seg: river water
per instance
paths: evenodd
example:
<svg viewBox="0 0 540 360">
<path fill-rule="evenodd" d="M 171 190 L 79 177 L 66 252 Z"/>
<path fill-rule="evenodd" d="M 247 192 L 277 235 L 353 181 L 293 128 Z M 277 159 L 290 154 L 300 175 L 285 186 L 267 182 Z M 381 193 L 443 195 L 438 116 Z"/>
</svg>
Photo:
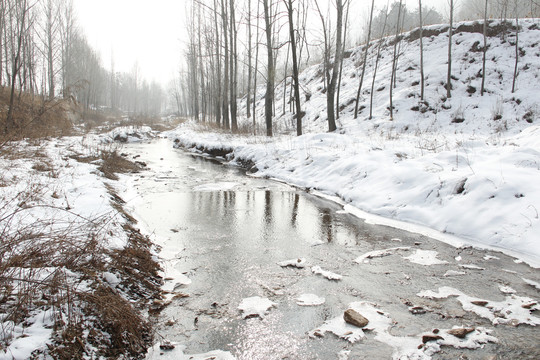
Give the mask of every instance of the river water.
<svg viewBox="0 0 540 360">
<path fill-rule="evenodd" d="M 185 352 L 191 354 L 218 350 L 228 351 L 238 359 L 338 359 L 389 359 L 403 352 L 401 342 L 422 344 L 422 334 L 456 326 L 488 329 L 499 340 L 475 350 L 444 346 L 431 357 L 437 359 L 540 359 L 540 334 L 535 326 L 518 323 L 493 325 L 493 319 L 470 311 L 456 295 L 436 300 L 417 295 L 423 291 L 449 287 L 474 298 L 489 301 L 483 307 L 497 316 L 526 302 L 531 310 L 540 294 L 538 289 L 522 280 L 540 282 L 540 271 L 501 253 L 465 248 L 456 248 L 423 236 L 388 227 L 371 225 L 345 212 L 342 205 L 275 181 L 248 177 L 243 170 L 173 148 L 170 140 L 158 139 L 148 143 L 126 145 L 122 151 L 148 164 L 148 170 L 133 178 L 131 192 L 138 194 L 127 201 L 144 230 L 150 232 L 160 248 L 159 255 L 167 272 L 169 288 L 187 296 L 173 299 L 156 320 L 156 340 L 166 339 L 186 346 Z M 322 326 L 325 322 L 340 317 L 353 302 L 367 302 L 391 319 L 387 332 L 365 331 L 365 337 L 353 344 L 329 332 L 322 336 L 309 336 L 310 332 Z M 265 316 L 244 318 L 238 307 L 244 299 L 255 296 L 267 298 L 277 305 L 269 309 Z M 316 306 L 299 306 L 296 299 L 303 294 L 314 294 L 325 299 L 324 304 Z M 396 247 L 405 248 L 358 263 L 353 260 L 368 252 Z M 305 257 L 307 265 L 303 268 L 281 267 L 278 262 Z M 311 271 L 316 266 L 344 277 L 340 280 L 330 280 Z M 436 261 L 428 256 L 425 266 L 417 260 L 428 253 L 417 250 L 436 251 Z M 539 311 L 528 311 L 532 320 L 540 318 Z M 415 306 L 423 308 L 415 314 L 410 309 Z"/>
</svg>

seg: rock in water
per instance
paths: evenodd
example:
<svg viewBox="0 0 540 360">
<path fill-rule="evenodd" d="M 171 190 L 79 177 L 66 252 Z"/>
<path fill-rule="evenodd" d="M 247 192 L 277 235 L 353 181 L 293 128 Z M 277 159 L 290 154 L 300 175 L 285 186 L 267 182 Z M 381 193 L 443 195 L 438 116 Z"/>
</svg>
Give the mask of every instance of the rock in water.
<svg viewBox="0 0 540 360">
<path fill-rule="evenodd" d="M 447 331 L 448 333 L 461 339 L 465 338 L 465 336 L 469 333 L 474 331 L 476 329 L 472 328 L 455 328 Z"/>
<path fill-rule="evenodd" d="M 356 311 L 352 309 L 349 309 L 344 312 L 344 321 L 350 324 L 361 328 L 366 326 L 369 322 L 369 320 Z"/>
</svg>

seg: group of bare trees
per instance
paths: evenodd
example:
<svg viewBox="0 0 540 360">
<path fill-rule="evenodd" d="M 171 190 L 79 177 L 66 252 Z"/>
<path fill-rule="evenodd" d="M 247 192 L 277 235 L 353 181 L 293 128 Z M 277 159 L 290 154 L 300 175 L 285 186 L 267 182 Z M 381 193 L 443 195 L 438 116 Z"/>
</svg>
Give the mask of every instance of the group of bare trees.
<svg viewBox="0 0 540 360">
<path fill-rule="evenodd" d="M 161 112 L 161 88 L 156 84 L 149 84 L 132 74 L 116 74 L 113 69 L 108 70 L 103 66 L 99 53 L 91 47 L 76 21 L 76 15 L 72 0 L 0 0 L 0 85 L 2 90 L 7 89 L 9 94 L 8 109 L 4 122 L 5 132 L 17 126 L 13 113 L 19 96 L 24 93 L 44 101 L 50 101 L 56 98 L 64 98 L 80 103 L 85 110 L 93 110 L 105 107 L 120 107 L 127 110 L 138 111 Z"/>
<path fill-rule="evenodd" d="M 337 130 L 336 121 L 342 108 L 339 97 L 342 69 L 349 26 L 349 9 L 355 2 L 347 0 L 191 0 L 191 17 L 188 22 L 189 42 L 185 56 L 186 68 L 174 82 L 173 97 L 179 111 L 202 121 L 212 121 L 225 129 L 238 132 L 237 96 L 243 97 L 246 102 L 246 115 L 253 120 L 253 132 L 257 129 L 255 117 L 262 113 L 267 136 L 273 135 L 273 120 L 276 114 L 275 93 L 283 86 L 283 115 L 288 102 L 292 119 L 296 121 L 297 136 L 302 134 L 302 95 L 299 73 L 310 60 L 310 50 L 320 56 L 329 131 Z M 538 16 L 539 2 L 535 0 L 458 0 L 450 0 L 445 17 L 419 0 L 416 8 L 410 10 L 402 0 L 392 2 L 382 6 L 373 0 L 368 10 L 360 15 L 366 21 L 363 53 L 357 67 L 359 80 L 354 115 L 356 119 L 360 110 L 359 105 L 363 93 L 370 93 L 370 119 L 372 115 L 374 87 L 379 83 L 376 78 L 382 48 L 389 44 L 393 46 L 392 69 L 389 81 L 390 119 L 394 114 L 393 91 L 397 84 L 397 72 L 403 32 L 419 27 L 420 57 L 420 101 L 424 100 L 425 93 L 424 78 L 423 30 L 425 25 L 446 22 L 449 26 L 447 81 L 445 85 L 447 98 L 452 97 L 452 52 L 454 19 L 464 19 L 465 15 L 486 21 L 494 17 L 504 20 L 526 16 Z M 371 89 L 364 89 L 366 66 L 371 51 L 374 68 L 371 74 Z M 262 80 L 265 84 L 264 95 L 261 86 L 257 91 L 257 83 Z M 489 45 L 484 37 L 484 58 Z M 486 73 L 485 60 L 482 74 Z"/>
</svg>

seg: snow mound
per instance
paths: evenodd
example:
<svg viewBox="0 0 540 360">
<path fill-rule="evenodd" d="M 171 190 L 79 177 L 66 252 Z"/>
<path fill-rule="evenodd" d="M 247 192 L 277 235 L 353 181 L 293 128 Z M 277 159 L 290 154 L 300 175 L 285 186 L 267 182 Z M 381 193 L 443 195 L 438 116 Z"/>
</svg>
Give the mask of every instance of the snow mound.
<svg viewBox="0 0 540 360">
<path fill-rule="evenodd" d="M 149 140 L 155 137 L 153 130 L 148 126 L 122 126 L 124 127 L 119 127 L 107 133 L 100 135 L 100 139 L 102 143 L 110 143 L 117 142 L 124 143 L 139 142 Z"/>
</svg>

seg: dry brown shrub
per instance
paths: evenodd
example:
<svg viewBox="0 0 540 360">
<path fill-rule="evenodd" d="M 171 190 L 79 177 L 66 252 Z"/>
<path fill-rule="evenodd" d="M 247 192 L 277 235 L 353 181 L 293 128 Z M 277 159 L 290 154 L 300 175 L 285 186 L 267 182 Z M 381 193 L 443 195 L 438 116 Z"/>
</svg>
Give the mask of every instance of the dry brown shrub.
<svg viewBox="0 0 540 360">
<path fill-rule="evenodd" d="M 17 98 L 14 104 L 13 113 L 13 126 L 6 126 L 7 113 L 9 108 L 10 90 L 8 87 L 0 89 L 0 142 L 19 140 L 25 138 L 40 138 L 52 136 L 61 136 L 73 134 L 73 125 L 69 117 L 69 113 L 77 110 L 75 105 L 69 101 L 61 99 L 47 100 L 40 96 L 22 93 Z"/>
<path fill-rule="evenodd" d="M 103 173 L 106 178 L 113 180 L 118 180 L 117 173 L 133 173 L 139 171 L 140 167 L 136 164 L 128 160 L 124 157 L 120 155 L 114 150 L 109 151 L 105 150 L 101 152 L 101 158 L 103 162 L 98 169 Z"/>
</svg>

